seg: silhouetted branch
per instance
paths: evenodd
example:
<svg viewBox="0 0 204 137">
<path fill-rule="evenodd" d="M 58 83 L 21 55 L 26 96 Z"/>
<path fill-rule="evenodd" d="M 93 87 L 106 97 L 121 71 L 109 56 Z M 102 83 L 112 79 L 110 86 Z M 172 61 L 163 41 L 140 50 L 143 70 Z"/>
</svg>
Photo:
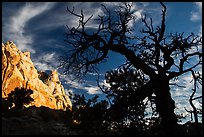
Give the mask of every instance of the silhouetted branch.
<svg viewBox="0 0 204 137">
<path fill-rule="evenodd" d="M 127 70 L 135 69 L 144 74 L 141 78 L 148 75 L 149 81 L 142 86 L 138 92 L 139 96 L 133 96 L 127 99 L 137 98 L 135 101 L 140 101 L 147 97 L 151 96 L 154 92 L 156 99 L 156 104 L 157 110 L 162 119 L 161 123 L 165 128 L 166 134 L 172 134 L 173 129 L 177 130 L 177 118 L 174 112 L 175 107 L 175 103 L 171 96 L 169 84 L 171 86 L 170 80 L 175 79 L 188 72 L 194 71 L 194 69 L 202 65 L 202 53 L 199 49 L 199 46 L 202 46 L 202 38 L 196 36 L 192 33 L 188 36 L 184 38 L 184 33 L 165 34 L 166 26 L 165 22 L 166 20 L 166 6 L 161 2 L 162 9 L 161 20 L 161 24 L 155 28 L 153 25 L 152 17 L 148 23 L 146 15 L 141 18 L 145 28 L 141 31 L 145 36 L 138 37 L 130 35 L 133 32 L 129 25 L 129 22 L 134 20 L 135 16 L 131 10 L 132 5 L 127 3 L 114 12 L 111 12 L 105 5 L 101 5 L 105 15 L 98 15 L 98 27 L 96 27 L 94 32 L 89 32 L 89 28 L 85 30 L 87 23 L 91 20 L 92 16 L 85 20 L 83 11 L 77 14 L 72 10 L 68 10 L 68 12 L 80 19 L 79 20 L 77 28 L 68 28 L 67 39 L 68 44 L 72 47 L 70 56 L 60 59 L 61 65 L 65 68 L 64 72 L 68 74 L 73 74 L 77 77 L 80 78 L 89 72 L 97 71 L 97 64 L 101 63 L 106 60 L 110 51 L 118 53 L 126 58 L 126 64 L 130 66 Z M 112 83 L 112 90 L 119 92 L 122 87 L 120 85 L 117 90 L 115 83 L 120 82 L 118 80 Z M 194 62 L 188 66 L 184 66 L 191 58 L 196 58 Z M 98 85 L 102 92 L 107 92 L 99 84 L 97 80 Z M 110 93 L 107 95 L 116 97 L 116 93 Z M 120 68 L 115 70 L 117 70 L 119 74 L 123 72 Z M 136 38 L 137 42 L 133 44 L 131 40 L 135 40 Z M 129 86 L 133 89 L 138 88 L 135 86 Z M 201 79 L 196 81 L 200 83 Z M 181 87 L 183 87 L 176 84 L 172 84 Z M 124 62 L 122 66 L 126 66 Z M 112 72 L 116 75 L 118 73 Z M 114 74 L 112 77 L 115 78 Z"/>
</svg>

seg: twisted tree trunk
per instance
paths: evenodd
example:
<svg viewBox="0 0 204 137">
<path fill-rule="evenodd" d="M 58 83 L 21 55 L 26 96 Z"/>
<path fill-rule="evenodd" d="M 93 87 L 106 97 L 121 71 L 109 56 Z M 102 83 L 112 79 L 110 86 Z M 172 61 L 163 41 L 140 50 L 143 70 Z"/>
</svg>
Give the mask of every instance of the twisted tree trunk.
<svg viewBox="0 0 204 137">
<path fill-rule="evenodd" d="M 176 127 L 178 127 L 176 114 L 174 112 L 175 107 L 175 103 L 173 99 L 171 97 L 169 83 L 169 79 L 167 75 L 163 72 L 162 71 L 157 74 L 154 71 L 154 70 L 147 65 L 140 59 L 136 56 L 134 52 L 130 50 L 123 46 L 117 47 L 116 49 L 116 46 L 112 46 L 110 47 L 112 51 L 117 52 L 123 55 L 132 63 L 135 68 L 140 69 L 146 74 L 150 76 L 150 83 L 152 84 L 152 88 L 150 94 L 154 89 L 156 96 L 156 107 L 162 120 L 161 119 L 161 124 L 162 124 L 164 128 L 164 132 L 168 135 L 172 134 L 176 134 L 178 133 L 174 131 L 178 128 Z M 145 91 L 144 90 L 143 95 L 147 95 L 150 93 L 147 94 L 147 91 Z"/>
<path fill-rule="evenodd" d="M 176 114 L 174 112 L 175 107 L 175 103 L 171 96 L 170 91 L 169 83 L 169 79 L 164 75 L 163 76 L 159 75 L 157 75 L 159 76 L 152 79 L 154 80 L 152 80 L 155 91 L 156 97 L 156 108 L 159 113 L 159 114 L 161 118 L 161 123 L 164 129 L 165 134 L 170 135 L 178 134 L 179 133 L 175 131 L 178 129 L 177 118 Z"/>
</svg>

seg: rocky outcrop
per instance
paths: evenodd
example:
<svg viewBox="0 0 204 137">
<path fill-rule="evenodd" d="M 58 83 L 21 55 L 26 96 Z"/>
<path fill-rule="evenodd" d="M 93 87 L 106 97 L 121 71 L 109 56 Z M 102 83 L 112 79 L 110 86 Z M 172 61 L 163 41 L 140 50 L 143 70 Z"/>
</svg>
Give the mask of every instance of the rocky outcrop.
<svg viewBox="0 0 204 137">
<path fill-rule="evenodd" d="M 38 72 L 34 66 L 34 65 L 31 60 L 29 52 L 21 52 L 12 41 L 10 41 L 2 45 L 2 98 L 6 98 L 10 92 L 14 91 L 15 87 L 29 89 L 33 90 L 33 94 L 30 96 L 35 100 L 28 105 L 28 106 L 32 106 L 33 105 L 37 107 L 44 106 L 48 107 L 52 109 L 60 109 L 65 110 L 69 107 L 71 110 L 72 105 L 70 100 L 68 96 L 66 95 L 63 87 L 58 77 L 58 72 L 54 69 L 49 75 L 44 72 Z"/>
</svg>

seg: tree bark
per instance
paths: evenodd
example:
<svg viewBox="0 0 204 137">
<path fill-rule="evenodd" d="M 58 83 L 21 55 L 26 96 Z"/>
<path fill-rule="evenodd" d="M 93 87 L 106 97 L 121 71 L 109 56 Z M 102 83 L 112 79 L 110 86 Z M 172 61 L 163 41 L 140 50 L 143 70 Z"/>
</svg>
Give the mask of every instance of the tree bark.
<svg viewBox="0 0 204 137">
<path fill-rule="evenodd" d="M 176 114 L 174 112 L 175 107 L 175 103 L 173 99 L 171 97 L 169 84 L 169 80 L 166 75 L 160 76 L 162 75 L 158 75 L 158 77 L 154 78 L 153 79 L 153 85 L 155 90 L 156 98 L 156 108 L 159 113 L 159 114 L 161 118 L 161 125 L 163 126 L 165 134 L 170 135 L 174 135 L 179 133 L 175 131 L 178 129 L 177 118 Z"/>
<path fill-rule="evenodd" d="M 152 92 L 154 89 L 156 96 L 156 105 L 157 113 L 158 111 L 161 118 L 161 123 L 164 128 L 164 132 L 168 135 L 176 134 L 179 132 L 175 132 L 178 128 L 176 127 L 178 127 L 176 114 L 174 112 L 175 107 L 175 103 L 173 99 L 171 97 L 169 83 L 169 79 L 165 72 L 159 72 L 159 74 L 156 74 L 154 70 L 143 62 L 141 59 L 136 56 L 134 52 L 128 49 L 124 46 L 111 46 L 110 49 L 115 52 L 119 53 L 123 55 L 132 63 L 135 68 L 140 69 L 146 74 L 150 76 L 150 80 L 152 85 Z"/>
</svg>

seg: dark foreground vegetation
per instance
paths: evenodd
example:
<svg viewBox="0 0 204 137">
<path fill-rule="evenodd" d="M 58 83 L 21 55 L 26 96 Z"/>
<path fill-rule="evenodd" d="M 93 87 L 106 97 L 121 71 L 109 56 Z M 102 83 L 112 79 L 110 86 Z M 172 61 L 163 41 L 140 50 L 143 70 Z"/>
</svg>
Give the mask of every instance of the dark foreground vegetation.
<svg viewBox="0 0 204 137">
<path fill-rule="evenodd" d="M 71 111 L 68 108 L 67 111 L 58 110 L 54 110 L 43 106 L 39 107 L 32 106 L 30 107 L 15 107 L 10 108 L 10 104 L 14 103 L 5 99 L 2 102 L 2 135 L 166 135 L 160 122 L 160 118 L 156 117 L 144 118 L 144 111 L 140 109 L 140 113 L 138 109 L 137 115 L 133 115 L 129 112 L 125 111 L 124 112 L 122 107 L 118 108 L 108 108 L 107 101 L 103 101 L 97 102 L 97 95 L 91 99 L 87 99 L 82 95 L 76 95 L 72 98 L 73 100 L 73 107 Z M 202 123 L 188 122 L 182 125 L 179 125 L 179 129 L 177 135 L 202 135 Z M 124 121 L 129 117 L 129 123 Z M 20 101 L 24 101 L 28 104 L 27 99 L 23 100 Z M 17 91 L 23 91 L 22 89 Z M 24 102 L 20 103 L 24 105 Z"/>
</svg>

